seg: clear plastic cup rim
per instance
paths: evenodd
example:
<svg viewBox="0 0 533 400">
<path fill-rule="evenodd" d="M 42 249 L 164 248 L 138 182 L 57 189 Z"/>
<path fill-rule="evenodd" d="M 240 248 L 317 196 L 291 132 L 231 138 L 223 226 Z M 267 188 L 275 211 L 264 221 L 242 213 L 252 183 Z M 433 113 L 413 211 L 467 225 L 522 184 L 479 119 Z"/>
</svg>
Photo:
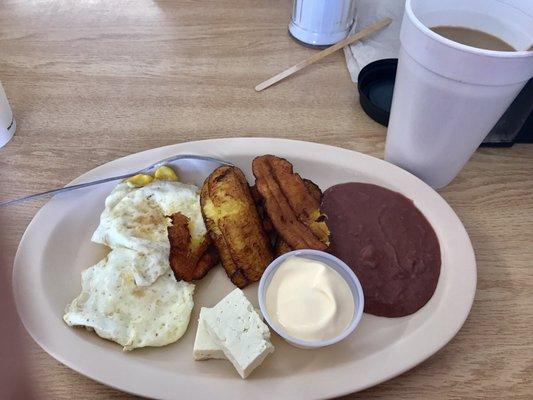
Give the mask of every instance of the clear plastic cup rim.
<svg viewBox="0 0 533 400">
<path fill-rule="evenodd" d="M 328 253 L 322 251 L 307 249 L 302 249 L 289 252 L 280 256 L 270 263 L 264 272 L 259 283 L 258 293 L 258 297 L 260 309 L 268 325 L 280 336 L 289 343 L 297 347 L 310 349 L 324 347 L 340 342 L 352 333 L 356 328 L 361 320 L 364 308 L 364 297 L 362 287 L 356 275 L 348 265 L 338 258 Z M 330 339 L 312 341 L 300 339 L 287 334 L 275 321 L 270 315 L 266 306 L 266 291 L 274 274 L 282 263 L 288 258 L 293 256 L 306 258 L 322 262 L 337 272 L 345 280 L 349 287 L 354 299 L 354 313 L 352 319 L 346 328 L 338 335 Z"/>
</svg>

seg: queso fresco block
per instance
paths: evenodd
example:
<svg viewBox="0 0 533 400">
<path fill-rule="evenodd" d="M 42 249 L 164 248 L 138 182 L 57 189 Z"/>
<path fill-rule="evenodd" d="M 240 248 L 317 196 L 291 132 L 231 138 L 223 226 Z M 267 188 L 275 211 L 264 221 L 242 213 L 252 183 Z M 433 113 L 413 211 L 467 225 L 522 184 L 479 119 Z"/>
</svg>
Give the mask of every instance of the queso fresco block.
<svg viewBox="0 0 533 400">
<path fill-rule="evenodd" d="M 210 309 L 203 309 L 203 319 L 207 331 L 216 345 L 220 347 L 226 357 L 234 366 L 242 378 L 246 378 L 254 369 L 262 363 L 266 356 L 274 351 L 274 347 L 270 342 L 270 333 L 269 329 L 240 289 L 235 289 L 225 297 L 214 307 Z"/>
</svg>

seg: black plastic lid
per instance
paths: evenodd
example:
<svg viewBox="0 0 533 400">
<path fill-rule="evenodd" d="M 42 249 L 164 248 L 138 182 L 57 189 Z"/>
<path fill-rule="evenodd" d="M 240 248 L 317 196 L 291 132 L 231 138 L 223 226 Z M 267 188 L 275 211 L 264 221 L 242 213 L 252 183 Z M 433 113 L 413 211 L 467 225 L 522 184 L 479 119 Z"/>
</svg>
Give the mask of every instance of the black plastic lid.
<svg viewBox="0 0 533 400">
<path fill-rule="evenodd" d="M 364 111 L 374 120 L 387 127 L 389 119 L 397 67 L 398 59 L 383 59 L 371 63 L 365 66 L 360 72 L 358 76 L 358 87 L 360 103 Z"/>
</svg>

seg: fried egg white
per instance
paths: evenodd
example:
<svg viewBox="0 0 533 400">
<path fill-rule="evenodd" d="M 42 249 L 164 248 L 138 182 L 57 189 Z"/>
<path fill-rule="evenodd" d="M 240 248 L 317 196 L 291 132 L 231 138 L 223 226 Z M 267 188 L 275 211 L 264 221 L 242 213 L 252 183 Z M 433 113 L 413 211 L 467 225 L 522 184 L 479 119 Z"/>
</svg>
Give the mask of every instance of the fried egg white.
<svg viewBox="0 0 533 400">
<path fill-rule="evenodd" d="M 137 253 L 132 250 L 120 248 L 111 251 L 102 261 L 82 272 L 82 293 L 67 306 L 63 319 L 69 326 L 84 326 L 95 331 L 99 336 L 117 342 L 126 350 L 147 346 L 163 346 L 178 340 L 186 331 L 193 306 L 194 285 L 183 281 L 177 282 L 170 269 L 149 286 L 138 286 L 135 282 L 135 272 L 138 267 Z"/>
<path fill-rule="evenodd" d="M 114 249 L 124 248 L 134 250 L 138 254 L 136 260 L 132 263 L 134 278 L 137 285 L 144 286 L 150 285 L 160 276 L 168 272 L 170 268 L 169 262 L 170 244 L 168 238 L 167 228 L 171 223 L 170 216 L 178 211 L 189 218 L 189 228 L 193 242 L 201 242 L 207 231 L 201 213 L 198 189 L 196 186 L 170 181 L 156 180 L 143 187 L 137 188 L 126 182 L 120 183 L 106 199 L 105 208 L 100 218 L 100 223 L 92 237 L 93 242 L 104 244 Z"/>
</svg>

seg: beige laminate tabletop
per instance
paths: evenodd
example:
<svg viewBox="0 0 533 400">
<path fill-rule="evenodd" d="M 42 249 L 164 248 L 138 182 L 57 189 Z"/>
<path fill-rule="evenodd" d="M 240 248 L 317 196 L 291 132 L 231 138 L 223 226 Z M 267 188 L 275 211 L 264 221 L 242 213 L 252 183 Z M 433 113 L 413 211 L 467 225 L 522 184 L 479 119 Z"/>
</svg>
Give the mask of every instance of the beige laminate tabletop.
<svg viewBox="0 0 533 400">
<path fill-rule="evenodd" d="M 155 147 L 197 139 L 240 136 L 267 136 L 310 140 L 352 149 L 379 157 L 383 157 L 385 129 L 368 118 L 359 107 L 355 86 L 351 83 L 342 52 L 259 94 L 252 88 L 260 81 L 312 54 L 314 50 L 297 45 L 286 33 L 292 0 L 40 0 L 1 0 L 0 5 L 0 75 L 18 123 L 17 135 L 0 153 L 0 200 L 61 186 L 90 169 L 118 157 Z M 473 309 L 462 330 L 444 349 L 419 366 L 401 376 L 348 398 L 531 398 L 533 369 L 533 145 L 516 145 L 507 149 L 480 149 L 453 183 L 440 192 L 461 218 L 474 244 L 478 265 L 478 286 Z M 68 369 L 41 350 L 25 333 L 19 334 L 26 349 L 16 356 L 11 352 L 2 357 L 4 371 L 24 360 L 31 380 L 23 379 L 24 384 L 33 386 L 38 399 L 128 399 L 134 397 L 103 386 Z M 25 228 L 44 201 L 0 209 L 0 260 L 2 279 L 6 290 L 16 249 Z M 2 319 L 13 309 L 10 300 L 2 302 Z"/>
</svg>

